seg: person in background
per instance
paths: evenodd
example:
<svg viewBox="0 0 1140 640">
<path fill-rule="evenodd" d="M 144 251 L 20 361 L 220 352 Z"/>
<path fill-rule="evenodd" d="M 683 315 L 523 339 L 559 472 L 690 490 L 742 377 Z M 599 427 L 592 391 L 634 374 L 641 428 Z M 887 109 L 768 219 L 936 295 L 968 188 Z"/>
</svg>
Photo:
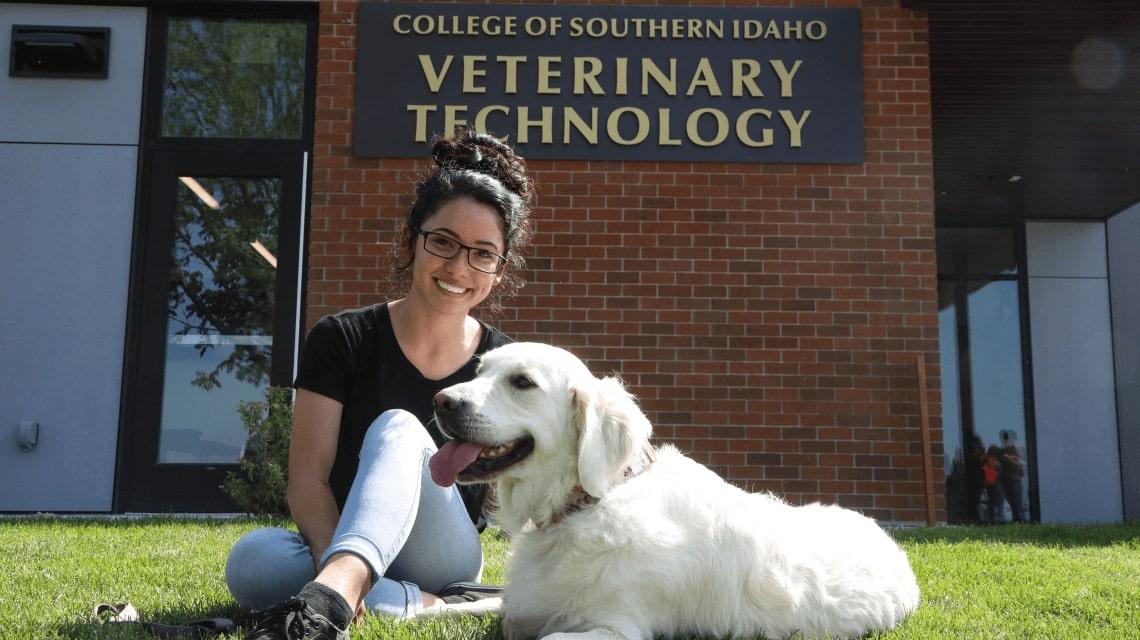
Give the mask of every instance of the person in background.
<svg viewBox="0 0 1140 640">
<path fill-rule="evenodd" d="M 1000 451 L 1000 476 L 1003 494 L 1011 509 L 1011 517 L 1013 522 L 1026 522 L 1022 497 L 1022 480 L 1024 476 L 1024 466 L 1017 445 L 1017 434 L 1012 430 L 1003 430 L 999 433 L 1002 444 Z"/>
<path fill-rule="evenodd" d="M 999 483 L 1000 469 L 1000 451 L 996 445 L 992 445 L 987 449 L 982 463 L 983 485 L 987 500 L 986 507 L 986 522 L 990 523 L 999 522 L 1001 515 L 1001 488 Z"/>
<path fill-rule="evenodd" d="M 407 293 L 395 300 L 324 317 L 306 339 L 297 380 L 289 464 L 288 503 L 299 533 L 275 528 L 254 529 L 235 544 L 226 563 L 226 581 L 238 604 L 263 612 L 248 640 L 346 639 L 351 620 L 368 612 L 408 619 L 428 610 L 477 599 L 496 590 L 477 583 L 482 569 L 483 489 L 440 487 L 431 481 L 427 462 L 443 439 L 432 418 L 434 395 L 443 388 L 472 379 L 480 355 L 510 340 L 501 332 L 470 314 L 479 305 L 498 307 L 498 298 L 521 285 L 517 273 L 531 235 L 529 216 L 534 190 L 523 160 L 511 147 L 490 135 L 462 130 L 450 138 L 436 140 L 431 151 L 435 170 L 418 182 L 400 242 L 408 261 L 397 270 L 405 277 Z"/>
</svg>

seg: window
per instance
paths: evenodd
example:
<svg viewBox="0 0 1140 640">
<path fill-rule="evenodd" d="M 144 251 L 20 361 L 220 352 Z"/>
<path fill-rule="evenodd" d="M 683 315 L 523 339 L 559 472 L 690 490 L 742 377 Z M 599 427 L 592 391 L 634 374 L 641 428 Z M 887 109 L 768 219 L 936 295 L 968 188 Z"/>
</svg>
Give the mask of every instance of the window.
<svg viewBox="0 0 1140 640">
<path fill-rule="evenodd" d="M 948 514 L 950 522 L 997 522 L 1028 521 L 1036 506 L 1030 503 L 1030 436 L 1025 387 L 1027 363 L 1024 354 L 1018 238 L 1013 228 L 939 228 L 937 234 L 944 443 Z"/>
<path fill-rule="evenodd" d="M 303 315 L 301 308 L 307 184 L 313 130 L 317 7 L 219 3 L 205 7 L 178 6 L 154 11 L 151 22 L 152 64 L 148 69 L 143 144 L 145 195 L 139 206 L 145 222 L 136 231 L 135 250 L 139 260 L 132 277 L 138 295 L 131 318 L 127 393 L 115 510 L 123 511 L 234 511 L 233 503 L 220 488 L 227 472 L 235 470 L 248 438 L 237 408 L 245 401 L 263 399 L 266 386 L 286 386 L 293 379 Z"/>
<path fill-rule="evenodd" d="M 303 20 L 231 19 L 211 19 L 200 17 L 171 17 L 168 22 L 166 55 L 162 89 L 161 132 L 162 137 L 299 139 L 303 136 L 307 42 L 307 25 Z"/>
</svg>

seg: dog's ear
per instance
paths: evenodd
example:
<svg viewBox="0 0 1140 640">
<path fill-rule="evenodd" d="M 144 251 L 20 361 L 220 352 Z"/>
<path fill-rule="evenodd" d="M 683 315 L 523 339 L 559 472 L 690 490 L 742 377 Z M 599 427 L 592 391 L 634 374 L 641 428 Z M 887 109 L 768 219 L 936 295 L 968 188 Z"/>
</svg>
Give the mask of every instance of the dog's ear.
<svg viewBox="0 0 1140 640">
<path fill-rule="evenodd" d="M 651 425 L 636 403 L 632 395 L 627 392 L 617 378 L 609 377 L 601 380 L 593 379 L 586 384 L 573 389 L 572 396 L 574 418 L 579 438 L 578 465 L 579 481 L 585 493 L 598 498 L 603 497 L 651 435 Z"/>
</svg>

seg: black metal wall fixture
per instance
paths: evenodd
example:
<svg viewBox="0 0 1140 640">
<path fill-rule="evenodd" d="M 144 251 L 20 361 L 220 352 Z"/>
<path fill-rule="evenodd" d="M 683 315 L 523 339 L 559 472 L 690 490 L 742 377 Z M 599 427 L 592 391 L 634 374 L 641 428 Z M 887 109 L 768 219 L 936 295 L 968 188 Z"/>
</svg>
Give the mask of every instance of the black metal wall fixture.
<svg viewBox="0 0 1140 640">
<path fill-rule="evenodd" d="M 11 42 L 9 75 L 13 77 L 89 79 L 106 79 L 108 75 L 109 52 L 111 28 L 25 25 L 13 25 Z"/>
</svg>

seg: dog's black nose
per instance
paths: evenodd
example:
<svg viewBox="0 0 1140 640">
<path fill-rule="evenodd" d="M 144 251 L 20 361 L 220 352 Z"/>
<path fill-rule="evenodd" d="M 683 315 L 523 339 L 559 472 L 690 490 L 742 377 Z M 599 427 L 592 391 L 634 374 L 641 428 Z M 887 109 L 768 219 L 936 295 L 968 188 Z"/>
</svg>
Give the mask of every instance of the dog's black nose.
<svg viewBox="0 0 1140 640">
<path fill-rule="evenodd" d="M 441 391 L 434 396 L 433 402 L 436 413 L 442 414 L 458 412 L 466 405 L 466 401 L 461 399 L 452 397 L 445 391 Z"/>
</svg>

